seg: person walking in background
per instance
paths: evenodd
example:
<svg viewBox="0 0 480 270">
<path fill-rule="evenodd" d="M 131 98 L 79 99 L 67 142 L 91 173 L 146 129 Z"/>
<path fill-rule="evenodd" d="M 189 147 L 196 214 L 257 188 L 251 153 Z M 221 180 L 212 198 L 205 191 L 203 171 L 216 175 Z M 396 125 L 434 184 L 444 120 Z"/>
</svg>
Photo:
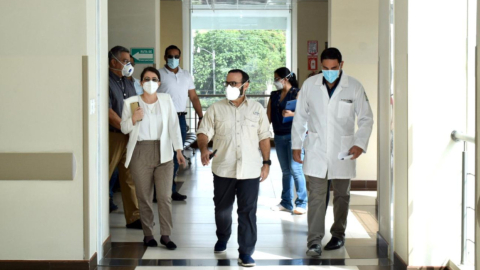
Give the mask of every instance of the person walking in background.
<svg viewBox="0 0 480 270">
<path fill-rule="evenodd" d="M 199 125 L 203 117 L 203 114 L 200 102 L 196 92 L 192 77 L 186 70 L 181 69 L 179 65 L 181 57 L 181 51 L 176 45 L 171 45 L 165 49 L 164 59 L 166 63 L 164 67 L 158 70 L 162 79 L 162 83 L 157 91 L 161 93 L 166 93 L 170 95 L 174 103 L 180 126 L 182 142 L 185 143 L 187 130 L 186 115 L 187 114 L 186 110 L 187 98 L 189 98 L 199 118 Z M 174 173 L 172 179 L 173 183 L 172 188 L 172 200 L 181 201 L 185 200 L 188 197 L 177 192 L 175 179 L 179 166 L 174 157 Z M 173 155 L 177 155 L 176 151 Z"/>
<path fill-rule="evenodd" d="M 183 148 L 177 114 L 171 98 L 168 94 L 162 94 L 156 92 L 161 83 L 159 71 L 152 67 L 148 67 L 143 70 L 140 79 L 144 92 L 141 96 L 136 96 L 126 99 L 123 108 L 121 127 L 122 132 L 129 135 L 126 157 L 125 167 L 130 167 L 136 188 L 136 193 L 139 201 L 141 220 L 144 233 L 144 245 L 152 247 L 158 245 L 153 236 L 154 218 L 152 202 L 154 185 L 155 183 L 161 234 L 160 243 L 171 250 L 176 249 L 176 245 L 170 239 L 172 227 L 171 180 L 173 172 L 173 158 L 172 147 L 177 153 L 176 157 L 178 164 L 185 165 L 185 160 L 181 152 Z"/>
<path fill-rule="evenodd" d="M 115 46 L 108 52 L 109 62 L 109 155 L 109 180 L 118 164 L 119 176 L 119 181 L 122 197 L 123 205 L 127 228 L 142 229 L 137 199 L 135 192 L 135 186 L 129 170 L 124 166 L 126 158 L 126 147 L 129 137 L 121 132 L 121 120 L 124 102 L 125 99 L 136 95 L 134 84 L 128 77 L 132 76 L 134 69 L 130 62 L 130 54 L 129 50 L 121 46 Z"/>
<path fill-rule="evenodd" d="M 282 182 L 282 201 L 277 205 L 270 208 L 275 211 L 293 211 L 294 214 L 305 214 L 308 200 L 307 197 L 306 183 L 303 171 L 302 164 L 295 162 L 292 157 L 291 136 L 292 121 L 285 120 L 294 116 L 294 112 L 286 109 L 287 102 L 292 101 L 297 99 L 299 92 L 298 85 L 295 74 L 291 72 L 287 67 L 278 68 L 274 73 L 274 84 L 277 90 L 272 92 L 267 107 L 267 114 L 270 122 L 272 123 L 275 136 L 274 139 L 277 156 L 283 173 Z M 293 185 L 294 183 L 297 195 L 295 202 L 295 208 L 292 203 L 293 197 Z"/>
</svg>

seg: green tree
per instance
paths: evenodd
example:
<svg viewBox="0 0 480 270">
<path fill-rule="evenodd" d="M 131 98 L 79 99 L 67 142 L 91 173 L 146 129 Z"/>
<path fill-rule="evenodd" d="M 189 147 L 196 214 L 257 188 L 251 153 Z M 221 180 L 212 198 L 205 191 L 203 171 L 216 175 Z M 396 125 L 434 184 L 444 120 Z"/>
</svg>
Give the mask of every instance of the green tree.
<svg viewBox="0 0 480 270">
<path fill-rule="evenodd" d="M 224 88 L 223 83 L 229 70 L 238 68 L 243 70 L 249 74 L 250 78 L 250 94 L 262 94 L 267 90 L 267 85 L 272 83 L 274 70 L 286 65 L 286 36 L 285 31 L 277 30 L 214 30 L 210 31 L 196 31 L 194 38 L 193 74 L 195 79 L 195 86 L 199 94 L 213 94 L 213 72 L 212 68 L 213 54 L 215 50 L 215 94 L 224 94 Z M 221 98 L 201 99 L 202 106 L 207 107 Z M 199 51 L 198 48 L 205 49 Z"/>
</svg>

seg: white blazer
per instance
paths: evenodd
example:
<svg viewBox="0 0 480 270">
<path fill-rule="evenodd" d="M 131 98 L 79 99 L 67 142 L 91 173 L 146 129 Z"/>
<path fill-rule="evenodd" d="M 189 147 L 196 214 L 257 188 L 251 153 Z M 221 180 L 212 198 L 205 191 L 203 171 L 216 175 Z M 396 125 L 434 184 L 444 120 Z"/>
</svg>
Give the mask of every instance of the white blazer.
<svg viewBox="0 0 480 270">
<path fill-rule="evenodd" d="M 173 150 L 183 150 L 183 146 L 178 117 L 172 100 L 169 94 L 157 93 L 157 96 L 160 103 L 160 113 L 162 117 L 162 123 L 160 139 L 161 164 L 173 160 Z M 125 167 L 128 167 L 135 147 L 138 139 L 140 125 L 142 125 L 142 120 L 133 125 L 132 120 L 131 103 L 140 101 L 141 96 L 134 96 L 125 100 L 122 113 L 121 130 L 124 134 L 130 134 L 127 149 Z"/>
<path fill-rule="evenodd" d="M 346 152 L 355 145 L 362 149 L 366 152 L 373 125 L 373 115 L 363 86 L 355 79 L 349 76 L 343 72 L 339 83 L 330 99 L 326 87 L 323 83 L 323 74 L 316 75 L 306 80 L 303 85 L 298 98 L 292 129 L 292 149 L 301 149 L 303 144 L 305 151 L 303 171 L 307 175 L 320 178 L 326 178 L 328 170 L 328 179 L 350 179 L 356 177 L 356 160 L 339 160 L 337 155 L 341 152 Z M 355 133 L 355 125 L 356 115 L 358 128 Z M 308 134 L 305 138 L 306 129 L 308 123 Z"/>
</svg>

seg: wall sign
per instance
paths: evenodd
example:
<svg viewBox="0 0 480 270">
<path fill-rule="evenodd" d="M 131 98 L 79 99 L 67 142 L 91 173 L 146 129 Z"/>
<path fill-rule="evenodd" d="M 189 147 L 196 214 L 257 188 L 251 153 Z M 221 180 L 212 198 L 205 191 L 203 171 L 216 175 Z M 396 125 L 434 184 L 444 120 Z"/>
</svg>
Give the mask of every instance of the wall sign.
<svg viewBox="0 0 480 270">
<path fill-rule="evenodd" d="M 315 70 L 315 72 L 318 68 L 318 57 L 316 56 L 309 56 L 308 59 L 308 70 Z"/>
<path fill-rule="evenodd" d="M 154 64 L 154 48 L 131 48 L 131 53 L 135 61 L 135 64 Z"/>
</svg>

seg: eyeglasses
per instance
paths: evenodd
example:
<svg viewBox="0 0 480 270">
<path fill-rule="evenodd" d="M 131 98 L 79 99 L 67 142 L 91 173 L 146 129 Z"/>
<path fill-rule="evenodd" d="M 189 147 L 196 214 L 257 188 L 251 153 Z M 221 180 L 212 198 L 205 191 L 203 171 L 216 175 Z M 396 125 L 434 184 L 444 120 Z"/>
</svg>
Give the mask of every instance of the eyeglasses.
<svg viewBox="0 0 480 270">
<path fill-rule="evenodd" d="M 178 59 L 181 57 L 178 55 L 168 55 L 167 58 L 170 59 L 174 59 L 172 58 Z"/>
<path fill-rule="evenodd" d="M 281 78 L 276 77 L 275 79 L 274 77 L 274 81 L 277 82 L 283 79 Z"/>
<path fill-rule="evenodd" d="M 229 85 L 233 87 L 237 85 L 241 85 L 242 83 L 243 82 L 238 82 L 232 81 L 230 82 L 226 81 L 222 84 L 226 87 Z"/>
<path fill-rule="evenodd" d="M 151 78 L 144 78 L 143 80 L 144 82 L 148 82 L 152 81 L 155 82 L 159 82 L 159 79 L 155 78 L 149 79 Z"/>
</svg>

